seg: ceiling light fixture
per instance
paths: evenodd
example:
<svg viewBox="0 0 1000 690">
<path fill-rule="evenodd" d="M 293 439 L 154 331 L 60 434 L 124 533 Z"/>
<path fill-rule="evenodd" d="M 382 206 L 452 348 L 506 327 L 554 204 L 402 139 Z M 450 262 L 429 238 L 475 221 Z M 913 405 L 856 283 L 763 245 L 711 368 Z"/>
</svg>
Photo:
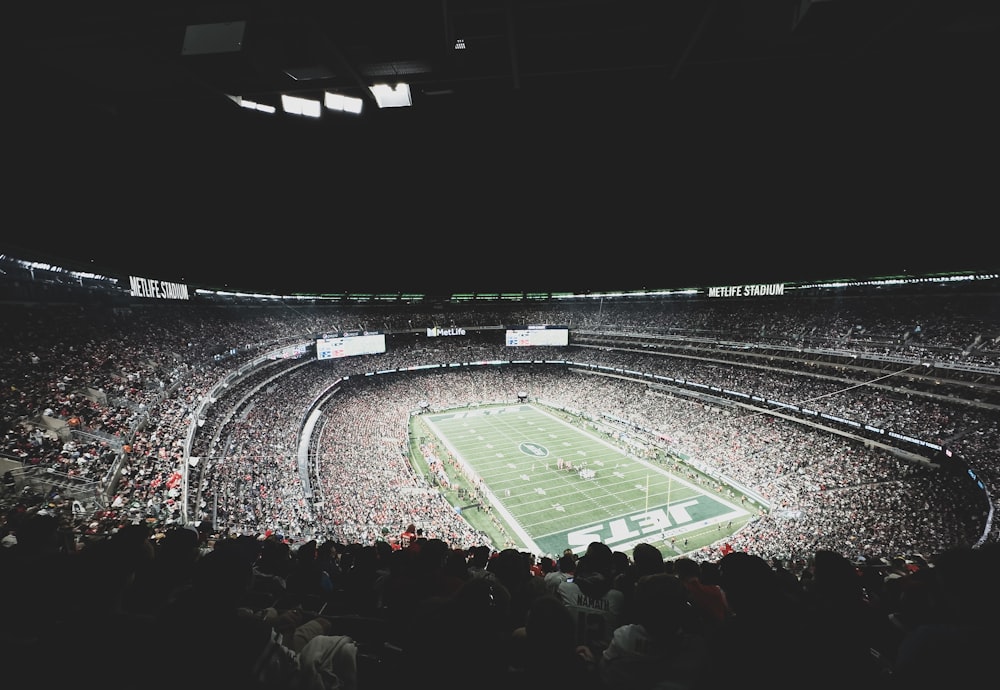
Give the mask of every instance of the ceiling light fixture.
<svg viewBox="0 0 1000 690">
<path fill-rule="evenodd" d="M 376 84 L 370 87 L 370 89 L 375 98 L 379 108 L 398 107 L 407 107 L 412 105 L 411 94 L 409 85 L 405 83 L 399 83 L 394 87 L 384 84 Z"/>
<path fill-rule="evenodd" d="M 321 116 L 321 103 L 317 100 L 291 96 L 284 94 L 281 97 L 283 110 L 288 113 L 307 116 L 317 118 Z"/>
<path fill-rule="evenodd" d="M 276 110 L 275 106 L 260 103 L 237 96 L 227 96 L 242 108 L 254 110 L 270 114 L 274 114 Z"/>
<path fill-rule="evenodd" d="M 363 105 L 362 99 L 329 92 L 325 92 L 324 97 L 324 103 L 327 109 L 358 114 L 361 112 Z"/>
</svg>

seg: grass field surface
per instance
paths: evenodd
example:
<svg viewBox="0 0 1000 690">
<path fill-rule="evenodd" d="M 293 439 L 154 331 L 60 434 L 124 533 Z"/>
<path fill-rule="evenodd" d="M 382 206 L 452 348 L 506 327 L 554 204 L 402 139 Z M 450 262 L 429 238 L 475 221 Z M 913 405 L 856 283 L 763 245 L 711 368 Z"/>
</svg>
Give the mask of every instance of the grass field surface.
<svg viewBox="0 0 1000 690">
<path fill-rule="evenodd" d="M 441 453 L 448 453 L 523 549 L 539 554 L 560 555 L 567 547 L 580 554 L 591 541 L 602 541 L 616 550 L 630 552 L 637 542 L 654 543 L 668 556 L 724 536 L 751 517 L 749 512 L 724 496 L 682 478 L 661 463 L 645 459 L 626 445 L 618 445 L 539 406 L 523 404 L 465 408 L 423 415 L 422 420 L 441 446 Z"/>
</svg>

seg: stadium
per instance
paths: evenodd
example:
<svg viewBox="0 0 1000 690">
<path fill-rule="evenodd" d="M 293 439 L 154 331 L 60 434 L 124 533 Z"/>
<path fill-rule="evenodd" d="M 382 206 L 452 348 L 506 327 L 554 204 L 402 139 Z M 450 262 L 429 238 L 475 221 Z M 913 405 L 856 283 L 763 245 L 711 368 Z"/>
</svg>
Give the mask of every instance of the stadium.
<svg viewBox="0 0 1000 690">
<path fill-rule="evenodd" d="M 997 542 L 997 377 L 1000 367 L 997 273 L 962 273 L 604 294 L 458 294 L 450 296 L 276 296 L 192 288 L 140 276 L 123 278 L 84 273 L 5 256 L 5 543 L 20 548 L 31 517 L 50 516 L 52 557 L 96 553 L 138 530 L 156 551 L 186 531 L 202 558 L 227 544 L 252 544 L 255 573 L 264 544 L 281 543 L 293 555 L 328 545 L 338 558 L 336 585 L 307 587 L 260 572 L 240 603 L 279 611 L 306 609 L 360 641 L 362 676 L 373 686 L 394 678 L 386 668 L 421 645 L 390 625 L 403 607 L 347 582 L 366 554 L 407 553 L 430 541 L 470 563 L 477 546 L 553 564 L 568 551 L 583 558 L 597 541 L 633 561 L 637 544 L 654 546 L 665 564 L 681 558 L 716 564 L 732 553 L 747 554 L 806 579 L 815 576 L 817 553 L 837 553 L 867 580 L 882 582 L 897 561 L 918 572 L 952 549 L 989 554 Z M 92 605 L 44 592 L 8 572 L 31 603 L 31 613 L 59 619 Z M 80 584 L 111 573 L 82 570 Z"/>
<path fill-rule="evenodd" d="M 378 690 L 416 685 L 494 690 L 728 690 L 753 684 L 892 690 L 972 686 L 989 676 L 997 644 L 1000 465 L 1000 272 L 995 257 L 999 101 L 991 90 L 1000 61 L 996 4 L 979 0 L 595 0 L 129 3 L 99 0 L 68 7 L 38 1 L 13 8 L 4 78 L 11 95 L 0 280 L 2 406 L 0 586 L 6 675 L 18 687 L 110 686 L 140 689 Z"/>
</svg>

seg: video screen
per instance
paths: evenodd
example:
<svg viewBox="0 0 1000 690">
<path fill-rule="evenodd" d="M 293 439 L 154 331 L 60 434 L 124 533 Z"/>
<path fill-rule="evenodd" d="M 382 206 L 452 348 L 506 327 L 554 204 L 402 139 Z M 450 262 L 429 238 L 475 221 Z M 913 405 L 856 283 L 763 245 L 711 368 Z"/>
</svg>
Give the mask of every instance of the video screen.
<svg viewBox="0 0 1000 690">
<path fill-rule="evenodd" d="M 317 339 L 316 343 L 317 359 L 322 360 L 353 356 L 384 353 L 386 349 L 385 334 L 362 334 L 360 335 L 347 335 L 329 336 Z"/>
</svg>

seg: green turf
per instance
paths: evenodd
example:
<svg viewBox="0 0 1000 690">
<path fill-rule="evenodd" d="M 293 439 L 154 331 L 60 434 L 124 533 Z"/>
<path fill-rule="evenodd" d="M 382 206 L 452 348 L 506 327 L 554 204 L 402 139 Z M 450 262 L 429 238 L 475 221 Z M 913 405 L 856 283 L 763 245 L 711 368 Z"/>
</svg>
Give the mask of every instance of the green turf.
<svg viewBox="0 0 1000 690">
<path fill-rule="evenodd" d="M 501 530 L 505 540 L 534 553 L 558 556 L 567 547 L 580 554 L 591 541 L 600 540 L 615 549 L 629 552 L 637 542 L 654 543 L 669 557 L 722 538 L 749 519 L 751 513 L 713 485 L 700 484 L 682 476 L 683 465 L 676 465 L 673 472 L 656 460 L 657 454 L 620 443 L 571 422 L 542 406 L 526 404 L 474 407 L 420 415 L 427 432 L 418 439 L 433 444 L 434 455 L 445 463 L 452 477 L 476 488 L 484 505 L 489 505 L 489 520 Z M 480 513 L 469 501 L 464 508 L 471 523 L 477 523 L 469 511 Z M 592 480 L 581 476 L 581 469 L 594 471 Z M 574 469 L 558 469 L 560 458 Z"/>
</svg>

